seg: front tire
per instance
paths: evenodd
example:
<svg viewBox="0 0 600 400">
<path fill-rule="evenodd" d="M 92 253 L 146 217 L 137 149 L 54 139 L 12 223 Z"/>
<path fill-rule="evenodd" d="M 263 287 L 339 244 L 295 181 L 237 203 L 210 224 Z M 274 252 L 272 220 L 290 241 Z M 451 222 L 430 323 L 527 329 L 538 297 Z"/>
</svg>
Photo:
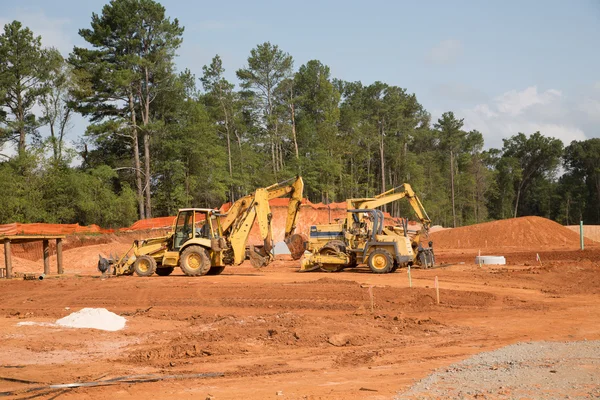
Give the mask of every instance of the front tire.
<svg viewBox="0 0 600 400">
<path fill-rule="evenodd" d="M 148 277 L 154 274 L 156 270 L 157 266 L 156 262 L 153 257 L 146 255 L 138 256 L 133 266 L 136 274 L 141 277 Z"/>
<path fill-rule="evenodd" d="M 161 268 L 157 268 L 155 272 L 158 276 L 168 276 L 174 271 L 174 267 L 163 267 Z"/>
<path fill-rule="evenodd" d="M 203 247 L 195 245 L 191 245 L 182 252 L 180 258 L 180 267 L 185 274 L 189 276 L 199 276 L 207 274 L 211 267 L 211 262 L 207 251 Z"/>
<path fill-rule="evenodd" d="M 376 249 L 369 255 L 367 263 L 372 272 L 378 274 L 382 274 L 389 273 L 393 266 L 393 260 L 389 252 L 383 249 Z"/>
<path fill-rule="evenodd" d="M 223 271 L 226 268 L 223 266 L 219 267 L 211 267 L 209 271 L 208 271 L 206 275 L 220 275 Z"/>
</svg>

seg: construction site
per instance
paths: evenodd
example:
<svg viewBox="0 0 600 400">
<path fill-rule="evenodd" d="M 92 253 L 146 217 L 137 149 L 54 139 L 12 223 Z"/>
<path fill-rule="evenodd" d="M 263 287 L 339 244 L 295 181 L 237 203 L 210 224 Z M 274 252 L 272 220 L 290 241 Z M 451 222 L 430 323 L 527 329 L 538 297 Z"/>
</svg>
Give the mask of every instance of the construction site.
<svg viewBox="0 0 600 400">
<path fill-rule="evenodd" d="M 428 251 L 405 232 L 420 231 L 435 253 L 435 261 L 399 251 L 395 257 L 388 246 L 395 228 L 377 228 L 377 218 L 360 222 L 355 214 L 366 217 L 381 203 L 378 197 L 357 201 L 359 212 L 350 213 L 350 203 L 313 204 L 302 199 L 296 183 L 268 189 L 220 210 L 182 209 L 178 216 L 142 220 L 127 228 L 112 230 L 74 225 L 16 224 L 0 226 L 3 259 L 10 262 L 10 278 L 0 280 L 0 396 L 9 398 L 84 399 L 189 398 L 200 399 L 256 399 L 595 398 L 600 397 L 598 351 L 600 309 L 597 302 L 600 291 L 600 226 L 583 226 L 584 239 L 580 238 L 580 226 L 566 227 L 542 217 L 523 217 L 456 228 L 428 227 L 426 213 L 398 221 L 381 212 L 381 225 L 402 224 L 400 239 L 429 258 Z M 203 247 L 200 229 L 181 240 L 178 230 L 184 215 L 215 230 L 201 253 L 183 250 Z M 353 250 L 361 233 L 351 233 L 352 217 L 379 246 L 373 250 Z M 293 232 L 304 238 L 299 256 L 283 246 Z M 337 238 L 317 246 L 313 239 L 325 231 Z M 399 196 L 390 191 L 389 201 L 415 197 L 405 187 Z M 235 247 L 236 226 L 242 231 L 243 257 Z M 216 255 L 230 244 L 234 254 L 230 259 Z M 486 256 L 504 257 L 504 263 L 486 264 Z M 239 217 L 228 227 L 227 217 L 235 214 Z M 136 256 L 122 257 L 133 247 Z M 292 199 L 276 198 L 292 192 Z M 227 237 L 226 244 L 215 241 Z"/>
</svg>

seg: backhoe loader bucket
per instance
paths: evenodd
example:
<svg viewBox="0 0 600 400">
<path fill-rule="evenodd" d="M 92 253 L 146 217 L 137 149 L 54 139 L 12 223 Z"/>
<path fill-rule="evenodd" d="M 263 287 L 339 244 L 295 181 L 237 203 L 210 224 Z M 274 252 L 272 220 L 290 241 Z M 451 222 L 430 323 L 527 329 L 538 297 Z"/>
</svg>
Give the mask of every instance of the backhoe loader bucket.
<svg viewBox="0 0 600 400">
<path fill-rule="evenodd" d="M 250 246 L 248 254 L 250 261 L 251 265 L 255 268 L 261 268 L 267 266 L 272 261 L 273 257 L 271 254 L 266 252 L 263 247 L 258 247 Z"/>
<path fill-rule="evenodd" d="M 104 274 L 109 273 L 110 273 L 110 269 L 112 264 L 114 264 L 114 259 L 113 261 L 112 256 L 110 259 L 102 257 L 102 255 L 99 255 L 99 259 L 97 267 L 100 272 Z"/>
<path fill-rule="evenodd" d="M 307 240 L 306 236 L 301 234 L 293 234 L 284 240 L 290 252 L 291 256 L 293 260 L 299 260 L 304 254 L 306 248 L 305 244 Z"/>
<path fill-rule="evenodd" d="M 99 254 L 99 259 L 97 267 L 100 272 L 106 275 L 131 275 L 133 271 L 131 267 L 132 262 L 135 261 L 135 256 L 129 257 L 126 254 L 120 257 L 112 255 L 108 258 L 106 258 Z"/>
</svg>

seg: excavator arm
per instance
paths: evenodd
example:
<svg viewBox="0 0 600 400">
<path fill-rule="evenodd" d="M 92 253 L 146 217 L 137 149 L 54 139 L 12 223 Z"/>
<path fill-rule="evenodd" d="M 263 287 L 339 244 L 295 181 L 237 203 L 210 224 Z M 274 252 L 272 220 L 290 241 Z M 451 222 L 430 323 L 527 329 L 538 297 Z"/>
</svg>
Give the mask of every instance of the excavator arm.
<svg viewBox="0 0 600 400">
<path fill-rule="evenodd" d="M 303 181 L 301 177 L 296 177 L 290 185 L 291 180 L 278 183 L 265 188 L 258 189 L 253 193 L 242 198 L 235 202 L 221 221 L 221 225 L 224 237 L 228 237 L 234 253 L 234 264 L 239 265 L 245 258 L 245 250 L 253 224 L 257 220 L 259 229 L 264 245 L 260 251 L 250 248 L 250 256 L 252 264 L 256 266 L 266 266 L 272 259 L 272 249 L 273 245 L 272 232 L 272 215 L 269 200 L 290 194 L 291 196 L 288 206 L 284 239 L 294 257 L 294 251 L 291 247 L 296 247 L 298 242 L 304 243 L 303 238 L 297 239 L 294 234 L 296 219 L 299 211 L 303 193 Z"/>
<path fill-rule="evenodd" d="M 404 183 L 404 184 L 389 190 L 372 198 L 366 198 L 348 199 L 347 202 L 348 209 L 371 209 L 379 207 L 383 205 L 388 204 L 406 197 L 413 210 L 419 219 L 425 231 L 428 231 L 431 224 L 431 221 L 424 208 L 420 200 L 408 183 Z M 349 212 L 348 217 L 348 222 L 352 216 Z"/>
</svg>

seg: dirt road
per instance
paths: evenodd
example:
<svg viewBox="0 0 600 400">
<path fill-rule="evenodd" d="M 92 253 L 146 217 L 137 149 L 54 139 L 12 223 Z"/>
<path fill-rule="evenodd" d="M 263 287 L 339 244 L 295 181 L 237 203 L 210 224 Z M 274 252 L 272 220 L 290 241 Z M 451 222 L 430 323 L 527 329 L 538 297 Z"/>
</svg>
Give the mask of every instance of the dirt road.
<svg viewBox="0 0 600 400">
<path fill-rule="evenodd" d="M 224 377 L 177 380 L 53 391 L 41 398 L 75 399 L 207 398 L 224 399 L 388 399 L 437 368 L 451 364 L 475 354 L 519 342 L 536 340 L 567 341 L 600 339 L 600 307 L 597 302 L 600 291 L 600 249 L 565 252 L 539 266 L 531 253 L 506 254 L 510 265 L 479 268 L 468 263 L 441 269 L 412 271 L 413 288 L 409 288 L 406 269 L 387 275 L 374 275 L 363 269 L 338 273 L 297 273 L 298 262 L 280 260 L 259 271 L 246 266 L 228 268 L 221 276 L 193 278 L 177 275 L 151 278 L 125 277 L 102 279 L 96 276 L 69 276 L 41 281 L 0 281 L 0 383 L 0 391 L 22 390 L 21 397 L 31 396 L 24 391 L 39 384 L 105 380 L 113 377 L 135 374 L 155 374 L 168 375 L 222 372 Z M 115 332 L 36 325 L 16 325 L 20 322 L 52 322 L 84 307 L 102 307 L 128 318 L 126 329 Z M 471 259 L 471 254 L 443 253 L 439 257 L 454 262 Z M 437 275 L 441 286 L 439 306 L 432 286 Z M 15 380 L 38 382 L 29 385 Z"/>
</svg>

